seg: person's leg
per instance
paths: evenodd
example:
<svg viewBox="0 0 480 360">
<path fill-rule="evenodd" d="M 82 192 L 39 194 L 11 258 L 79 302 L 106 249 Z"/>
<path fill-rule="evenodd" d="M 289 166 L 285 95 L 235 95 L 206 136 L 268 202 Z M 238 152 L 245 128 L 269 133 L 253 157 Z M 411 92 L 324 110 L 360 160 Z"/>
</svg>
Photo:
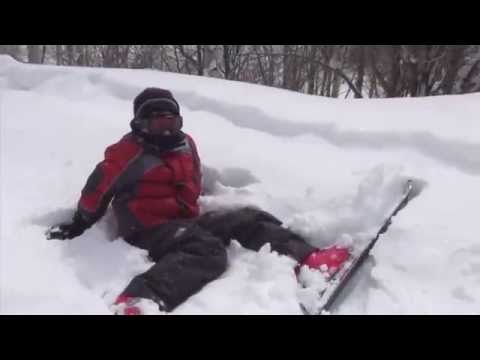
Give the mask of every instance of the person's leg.
<svg viewBox="0 0 480 360">
<path fill-rule="evenodd" d="M 282 222 L 267 212 L 251 207 L 246 207 L 238 209 L 225 211 L 215 211 L 207 213 L 202 216 L 195 222 L 222 239 L 226 244 L 232 239 L 237 240 L 240 244 L 246 248 L 257 251 L 267 243 L 270 243 L 272 250 L 280 254 L 289 256 L 293 258 L 301 265 L 306 265 L 312 268 L 318 269 L 325 265 L 327 270 L 334 272 L 349 256 L 348 250 L 336 247 L 321 250 L 307 243 L 302 237 L 291 230 L 282 226 Z"/>
<path fill-rule="evenodd" d="M 257 251 L 266 243 L 270 243 L 272 250 L 284 255 L 290 256 L 300 262 L 316 249 L 311 246 L 301 237 L 289 229 L 282 226 L 282 222 L 267 212 L 251 207 L 243 207 L 245 208 L 223 211 L 213 211 L 200 216 L 196 221 L 197 224 L 222 239 L 227 245 L 231 239 L 237 240 L 240 244 L 246 248 Z"/>
<path fill-rule="evenodd" d="M 205 230 L 192 223 L 181 222 L 163 225 L 154 231 L 150 231 L 140 239 L 142 244 L 150 243 L 149 255 L 152 260 L 156 262 L 148 271 L 137 276 L 131 281 L 121 295 L 128 298 L 145 298 L 155 301 L 163 311 L 171 311 L 201 289 L 205 285 L 219 277 L 227 268 L 227 255 L 222 240 Z"/>
</svg>

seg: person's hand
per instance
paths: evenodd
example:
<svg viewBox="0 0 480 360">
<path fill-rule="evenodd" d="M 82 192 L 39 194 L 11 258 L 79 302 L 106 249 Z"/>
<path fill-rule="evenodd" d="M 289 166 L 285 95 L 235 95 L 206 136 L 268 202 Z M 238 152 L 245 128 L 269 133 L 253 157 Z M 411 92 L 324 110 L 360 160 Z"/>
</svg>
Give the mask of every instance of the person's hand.
<svg viewBox="0 0 480 360">
<path fill-rule="evenodd" d="M 64 224 L 56 225 L 48 229 L 46 233 L 47 240 L 55 239 L 60 240 L 72 239 L 80 235 L 88 228 L 87 223 L 83 220 L 81 216 L 75 215 L 72 222 Z"/>
</svg>

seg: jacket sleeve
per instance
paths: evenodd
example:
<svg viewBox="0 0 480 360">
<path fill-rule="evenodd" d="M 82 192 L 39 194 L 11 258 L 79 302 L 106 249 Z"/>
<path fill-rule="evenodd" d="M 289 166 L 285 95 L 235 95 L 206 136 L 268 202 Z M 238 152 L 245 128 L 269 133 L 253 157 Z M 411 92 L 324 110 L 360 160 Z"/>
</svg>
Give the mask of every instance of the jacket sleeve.
<svg viewBox="0 0 480 360">
<path fill-rule="evenodd" d="M 105 152 L 104 159 L 98 164 L 90 175 L 82 191 L 78 206 L 77 212 L 90 226 L 101 218 L 105 213 L 111 201 L 117 190 L 117 184 L 122 175 L 126 172 L 129 164 L 137 157 L 140 152 L 140 147 L 134 143 L 129 141 L 124 138 L 119 142 L 108 147 Z"/>
<path fill-rule="evenodd" d="M 192 152 L 193 159 L 194 163 L 194 179 L 193 177 L 194 182 L 198 189 L 199 194 L 202 193 L 203 182 L 203 178 L 201 162 L 196 144 L 191 136 L 187 135 L 187 141 L 189 142 Z"/>
</svg>

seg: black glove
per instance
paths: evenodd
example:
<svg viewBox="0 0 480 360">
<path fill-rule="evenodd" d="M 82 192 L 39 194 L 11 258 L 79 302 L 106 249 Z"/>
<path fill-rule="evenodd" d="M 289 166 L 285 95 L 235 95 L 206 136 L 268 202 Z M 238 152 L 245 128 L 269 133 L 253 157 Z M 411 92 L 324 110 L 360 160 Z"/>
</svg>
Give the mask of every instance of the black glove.
<svg viewBox="0 0 480 360">
<path fill-rule="evenodd" d="M 53 239 L 63 240 L 68 239 L 72 239 L 82 234 L 90 225 L 77 213 L 76 213 L 71 223 L 57 225 L 52 227 L 46 232 L 46 236 L 48 240 Z"/>
</svg>

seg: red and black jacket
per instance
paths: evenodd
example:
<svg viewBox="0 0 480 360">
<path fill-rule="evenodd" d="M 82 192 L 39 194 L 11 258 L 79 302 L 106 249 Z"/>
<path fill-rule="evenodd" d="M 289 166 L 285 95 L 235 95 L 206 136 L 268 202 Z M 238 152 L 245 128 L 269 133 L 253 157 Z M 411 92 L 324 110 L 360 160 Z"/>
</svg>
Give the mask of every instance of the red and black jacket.
<svg viewBox="0 0 480 360">
<path fill-rule="evenodd" d="M 105 159 L 97 165 L 83 189 L 78 206 L 78 213 L 90 226 L 103 216 L 111 201 L 117 219 L 121 236 L 127 237 L 134 233 L 174 219 L 195 217 L 199 215 L 199 208 L 197 201 L 201 193 L 201 165 L 195 143 L 189 135 L 182 133 L 180 141 L 172 148 L 163 151 L 130 132 L 118 142 L 108 147 L 105 152 Z"/>
</svg>

